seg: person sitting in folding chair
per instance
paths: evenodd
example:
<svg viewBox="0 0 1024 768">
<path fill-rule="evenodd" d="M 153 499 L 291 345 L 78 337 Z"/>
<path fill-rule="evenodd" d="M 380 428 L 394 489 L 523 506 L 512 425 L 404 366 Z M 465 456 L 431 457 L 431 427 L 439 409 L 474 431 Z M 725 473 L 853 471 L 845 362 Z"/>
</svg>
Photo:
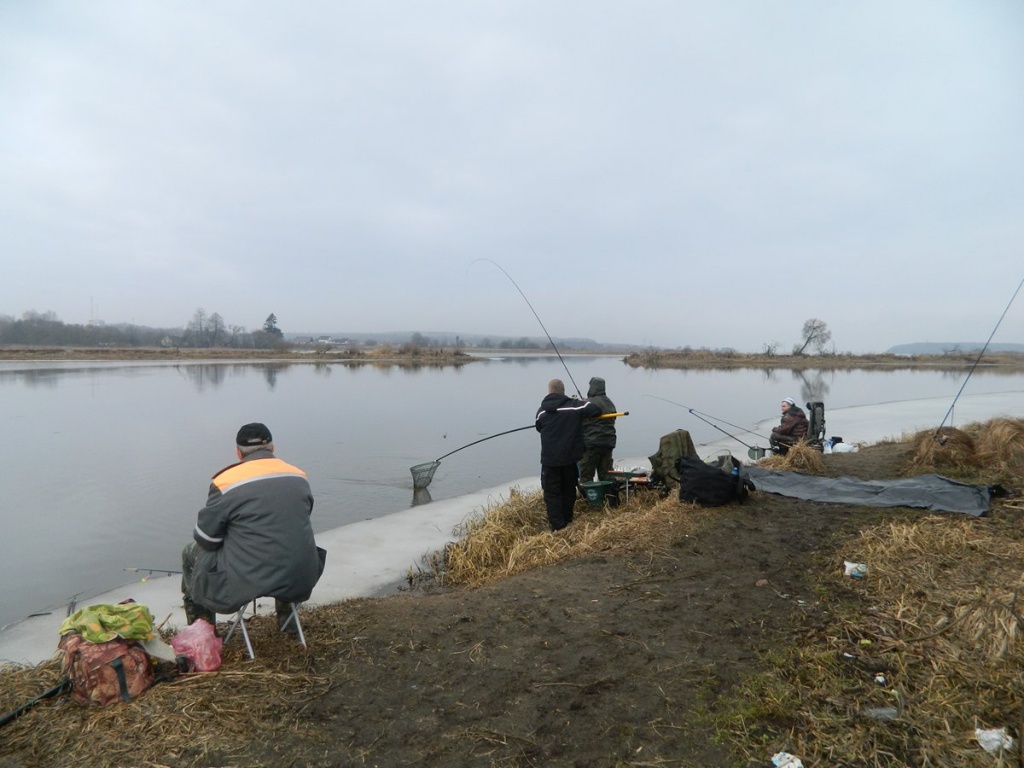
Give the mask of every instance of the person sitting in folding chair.
<svg viewBox="0 0 1024 768">
<path fill-rule="evenodd" d="M 788 452 L 789 448 L 804 438 L 808 432 L 809 423 L 805 412 L 795 404 L 794 398 L 788 397 L 781 400 L 781 419 L 780 424 L 773 428 L 769 440 L 771 450 L 776 453 L 784 455 Z"/>
<path fill-rule="evenodd" d="M 240 461 L 223 469 L 212 478 L 206 505 L 199 511 L 192 542 L 183 550 L 182 588 L 186 617 L 189 624 L 201 617 L 216 627 L 216 613 L 232 613 L 259 597 L 274 597 L 279 629 L 298 635 L 299 629 L 291 619 L 292 604 L 307 601 L 325 566 L 316 544 L 310 518 L 314 500 L 305 472 L 276 458 L 270 430 L 260 422 L 243 425 L 236 435 L 236 454 Z"/>
</svg>

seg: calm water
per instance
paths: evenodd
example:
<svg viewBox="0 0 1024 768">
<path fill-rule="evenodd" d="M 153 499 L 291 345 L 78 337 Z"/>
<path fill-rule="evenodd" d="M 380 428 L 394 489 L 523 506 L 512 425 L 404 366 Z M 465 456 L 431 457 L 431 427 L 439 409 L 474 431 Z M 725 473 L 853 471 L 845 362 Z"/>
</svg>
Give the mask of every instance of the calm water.
<svg viewBox="0 0 1024 768">
<path fill-rule="evenodd" d="M 538 474 L 539 443 L 535 431 L 526 430 L 477 444 L 443 459 L 426 494 L 414 495 L 409 468 L 490 435 L 530 424 L 551 377 L 569 378 L 557 357 L 514 357 L 440 369 L 306 364 L 106 364 L 0 363 L 0 425 L 3 429 L 2 493 L 3 553 L 0 564 L 0 626 L 39 610 L 61 608 L 76 594 L 81 600 L 137 578 L 124 567 L 176 568 L 213 472 L 234 461 L 233 436 L 241 423 L 263 420 L 272 429 L 279 456 L 307 470 L 315 496 L 314 525 L 320 531 Z M 630 369 L 615 357 L 568 357 L 566 363 L 584 395 L 591 375 L 606 377 L 610 398 L 631 416 L 619 420 L 617 458 L 650 456 L 662 435 L 676 428 L 687 428 L 699 445 L 724 436 L 686 411 L 689 407 L 745 427 L 778 415 L 777 402 L 789 394 L 801 401 L 820 396 L 829 408 L 933 397 L 953 399 L 963 382 L 964 372 L 846 372 L 842 373 L 645 371 Z M 967 394 L 1024 390 L 1024 375 L 997 375 L 979 369 L 968 382 Z M 744 441 L 766 444 L 749 434 Z"/>
</svg>

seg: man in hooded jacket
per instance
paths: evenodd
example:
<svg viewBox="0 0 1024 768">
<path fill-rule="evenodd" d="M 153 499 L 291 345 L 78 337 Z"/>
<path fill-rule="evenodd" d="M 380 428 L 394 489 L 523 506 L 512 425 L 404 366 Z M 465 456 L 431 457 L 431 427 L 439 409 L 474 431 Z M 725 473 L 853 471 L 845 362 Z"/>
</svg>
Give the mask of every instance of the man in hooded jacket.
<svg viewBox="0 0 1024 768">
<path fill-rule="evenodd" d="M 586 418 L 583 424 L 584 451 L 580 464 L 580 477 L 583 482 L 593 481 L 596 470 L 598 481 L 608 480 L 608 474 L 613 468 L 612 452 L 616 445 L 616 435 L 615 418 Z M 600 406 L 602 414 L 616 413 L 615 406 L 606 393 L 606 381 L 600 377 L 590 378 L 587 400 Z"/>
<path fill-rule="evenodd" d="M 583 418 L 601 415 L 601 407 L 595 403 L 566 397 L 564 383 L 559 379 L 552 379 L 548 385 L 548 392 L 535 416 L 535 427 L 541 436 L 541 483 L 547 514 L 552 531 L 560 530 L 572 522 L 579 477 L 578 463 L 584 452 Z"/>
<path fill-rule="evenodd" d="M 804 439 L 809 427 L 809 422 L 805 413 L 795 402 L 794 398 L 788 397 L 782 400 L 780 405 L 781 413 L 780 424 L 773 428 L 769 440 L 773 452 L 785 455 L 791 446 Z"/>
</svg>

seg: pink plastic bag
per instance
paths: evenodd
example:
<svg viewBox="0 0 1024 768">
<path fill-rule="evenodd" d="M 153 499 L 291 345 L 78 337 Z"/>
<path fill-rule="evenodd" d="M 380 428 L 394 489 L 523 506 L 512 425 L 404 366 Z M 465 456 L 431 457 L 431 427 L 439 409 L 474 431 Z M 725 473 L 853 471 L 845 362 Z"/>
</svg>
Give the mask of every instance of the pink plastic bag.
<svg viewBox="0 0 1024 768">
<path fill-rule="evenodd" d="M 170 643 L 177 655 L 188 659 L 192 671 L 206 672 L 218 669 L 221 663 L 221 651 L 224 641 L 216 636 L 214 627 L 203 619 L 197 619 L 194 623 L 188 626 L 172 638 Z"/>
</svg>

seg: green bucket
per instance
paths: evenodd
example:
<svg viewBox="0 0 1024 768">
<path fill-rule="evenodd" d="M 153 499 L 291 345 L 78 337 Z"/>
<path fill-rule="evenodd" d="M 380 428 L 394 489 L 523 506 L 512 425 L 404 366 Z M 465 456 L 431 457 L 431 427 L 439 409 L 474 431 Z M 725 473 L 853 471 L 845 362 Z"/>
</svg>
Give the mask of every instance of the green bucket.
<svg viewBox="0 0 1024 768">
<path fill-rule="evenodd" d="M 587 501 L 591 506 L 600 507 L 604 505 L 606 495 L 613 491 L 615 485 L 614 481 L 597 481 L 595 482 L 585 482 L 581 483 Z"/>
</svg>

